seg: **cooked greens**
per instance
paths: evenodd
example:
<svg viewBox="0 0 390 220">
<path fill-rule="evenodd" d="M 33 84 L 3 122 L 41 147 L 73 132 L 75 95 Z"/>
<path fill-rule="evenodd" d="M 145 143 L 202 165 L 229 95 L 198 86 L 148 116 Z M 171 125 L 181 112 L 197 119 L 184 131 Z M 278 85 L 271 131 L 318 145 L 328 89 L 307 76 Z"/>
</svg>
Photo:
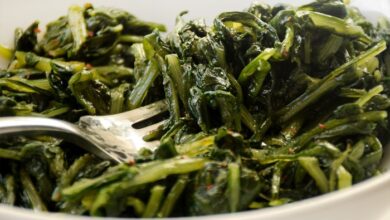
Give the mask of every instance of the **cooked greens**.
<svg viewBox="0 0 390 220">
<path fill-rule="evenodd" d="M 38 210 L 95 216 L 152 217 L 197 216 L 241 211 L 281 205 L 346 188 L 380 173 L 378 169 L 388 137 L 388 110 L 390 106 L 390 51 L 386 45 L 390 44 L 390 22 L 384 18 L 375 25 L 366 20 L 357 9 L 344 4 L 342 0 L 319 0 L 302 6 L 254 4 L 244 11 L 226 12 L 219 14 L 209 27 L 203 20 L 185 20 L 186 11 L 177 16 L 175 29 L 166 35 L 164 25 L 143 21 L 120 9 L 72 6 L 66 15 L 48 24 L 42 39 L 37 37 L 39 23 L 35 22 L 25 30 L 17 29 L 15 33 L 15 50 L 0 45 L 0 55 L 10 61 L 8 67 L 0 71 L 0 115 L 50 117 L 75 122 L 83 115 L 107 115 L 131 110 L 164 98 L 169 106 L 170 116 L 166 123 L 144 139 L 159 139 L 162 144 L 153 152 L 144 148 L 137 158 L 127 164 L 116 164 L 100 159 L 69 143 L 47 136 L 25 137 L 0 137 L 0 203 Z"/>
</svg>

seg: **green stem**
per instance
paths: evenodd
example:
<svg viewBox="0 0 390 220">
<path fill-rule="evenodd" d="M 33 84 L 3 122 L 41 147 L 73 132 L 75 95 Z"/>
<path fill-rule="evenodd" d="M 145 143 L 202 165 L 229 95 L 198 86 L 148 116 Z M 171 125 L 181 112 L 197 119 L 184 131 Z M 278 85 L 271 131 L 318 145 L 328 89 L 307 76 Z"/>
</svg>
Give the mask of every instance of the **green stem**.
<svg viewBox="0 0 390 220">
<path fill-rule="evenodd" d="M 7 204 L 12 205 L 14 205 L 16 201 L 16 184 L 14 176 L 8 175 L 7 174 L 5 182 L 6 180 L 5 186 L 7 193 L 7 198 L 6 200 Z"/>
<path fill-rule="evenodd" d="M 183 175 L 179 177 L 179 178 L 171 189 L 164 202 L 159 212 L 158 217 L 161 218 L 169 217 L 177 201 L 180 197 L 184 191 L 185 188 L 188 182 L 188 175 Z"/>
<path fill-rule="evenodd" d="M 367 94 L 366 94 L 358 99 L 355 103 L 359 105 L 361 107 L 367 103 L 370 99 L 376 95 L 377 95 L 382 92 L 384 88 L 383 87 L 382 85 L 379 85 L 375 87 L 368 91 Z"/>
<path fill-rule="evenodd" d="M 144 212 L 142 216 L 142 218 L 150 218 L 155 217 L 159 208 L 164 195 L 165 189 L 165 187 L 160 185 L 155 185 L 151 190 L 151 195 L 147 204 Z"/>
<path fill-rule="evenodd" d="M 286 162 L 280 161 L 280 162 L 275 163 L 272 177 L 271 192 L 272 200 L 277 200 L 279 197 L 280 188 L 281 182 L 282 172 L 284 168 L 287 164 Z"/>
<path fill-rule="evenodd" d="M 338 185 L 338 189 L 341 189 L 350 187 L 352 184 L 353 178 L 351 174 L 342 166 L 340 166 L 337 171 Z"/>
<path fill-rule="evenodd" d="M 87 154 L 79 158 L 70 166 L 68 170 L 67 170 L 61 175 L 60 182 L 58 186 L 52 196 L 52 200 L 57 201 L 61 200 L 61 190 L 66 187 L 70 186 L 71 184 L 79 173 L 80 173 L 82 169 L 88 165 L 88 163 L 92 162 L 93 157 L 91 155 Z"/>
<path fill-rule="evenodd" d="M 241 189 L 240 178 L 240 166 L 236 163 L 230 163 L 228 166 L 228 190 L 227 188 L 228 195 L 228 199 L 230 210 L 230 212 L 234 212 L 238 211 L 240 200 L 240 193 Z"/>
<path fill-rule="evenodd" d="M 315 180 L 316 184 L 322 193 L 325 193 L 329 191 L 328 184 L 328 180 L 326 176 L 320 167 L 318 159 L 315 157 L 300 157 L 298 160 L 301 166 L 308 172 L 311 177 Z"/>
<path fill-rule="evenodd" d="M 272 48 L 267 48 L 255 58 L 247 65 L 244 68 L 239 75 L 238 80 L 238 81 L 241 85 L 246 84 L 249 79 L 249 77 L 253 75 L 255 73 L 259 66 L 260 61 L 266 61 L 270 58 L 276 53 L 276 49 Z"/>
<path fill-rule="evenodd" d="M 144 39 L 144 37 L 143 36 L 133 35 L 121 35 L 119 38 L 119 42 L 126 43 L 142 43 Z"/>
<path fill-rule="evenodd" d="M 30 177 L 27 172 L 23 169 L 21 169 L 20 172 L 20 180 L 23 187 L 31 203 L 34 210 L 42 211 L 46 211 L 48 210 L 46 206 L 42 200 L 38 192 L 34 186 Z"/>
<path fill-rule="evenodd" d="M 148 65 L 143 76 L 141 78 L 136 84 L 129 97 L 128 102 L 128 109 L 134 109 L 140 107 L 147 94 L 148 91 L 159 74 L 160 73 L 158 64 L 156 60 L 151 60 Z"/>
<path fill-rule="evenodd" d="M 22 153 L 18 151 L 5 149 L 1 148 L 0 149 L 0 158 L 15 160 L 21 160 L 22 156 Z"/>
<path fill-rule="evenodd" d="M 168 70 L 168 74 L 171 78 L 175 87 L 177 88 L 178 92 L 178 94 L 185 109 L 188 110 L 188 91 L 185 91 L 183 81 L 183 75 L 179 59 L 177 55 L 175 54 L 168 54 L 170 55 L 166 55 L 165 59 L 166 59 Z"/>
<path fill-rule="evenodd" d="M 135 197 L 128 197 L 126 202 L 128 206 L 129 206 L 133 207 L 134 211 L 138 217 L 142 216 L 145 210 L 145 205 L 143 201 Z"/>
<path fill-rule="evenodd" d="M 76 199 L 81 197 L 87 193 L 88 192 L 97 188 L 115 181 L 122 178 L 122 177 L 126 176 L 130 177 L 136 173 L 136 169 L 128 166 L 124 164 L 122 164 L 108 170 L 106 173 L 96 178 L 92 179 L 84 179 L 75 183 L 75 184 L 62 190 L 61 195 L 66 198 L 69 199 Z"/>
<path fill-rule="evenodd" d="M 323 132 L 342 125 L 350 123 L 359 121 L 376 122 L 384 120 L 387 116 L 387 112 L 385 111 L 370 111 L 372 112 L 368 112 L 346 118 L 340 119 L 334 119 L 330 120 L 323 124 L 323 126 L 318 126 L 303 134 L 295 139 L 295 147 L 299 149 L 306 145 L 315 136 Z"/>
<path fill-rule="evenodd" d="M 246 105 L 240 105 L 240 113 L 241 119 L 244 124 L 245 125 L 254 133 L 256 132 L 257 128 L 257 124 L 255 120 L 251 114 L 245 106 Z"/>
<path fill-rule="evenodd" d="M 279 120 L 280 124 L 287 121 L 309 105 L 316 101 L 321 97 L 339 86 L 352 81 L 356 79 L 360 78 L 363 73 L 360 71 L 352 71 L 354 72 L 346 71 L 355 65 L 357 66 L 364 65 L 367 61 L 376 56 L 386 49 L 386 41 L 382 41 L 377 44 L 362 54 L 346 63 L 334 70 L 325 77 L 318 82 L 316 86 L 313 86 L 300 96 L 283 108 L 275 114 L 280 116 Z M 347 74 L 351 74 L 348 76 L 342 77 Z"/>
<path fill-rule="evenodd" d="M 213 146 L 215 137 L 214 135 L 212 136 L 208 136 L 199 140 L 193 142 L 181 144 L 182 145 L 176 145 L 176 151 L 181 155 L 186 155 L 192 157 L 199 155 L 206 152 Z"/>
<path fill-rule="evenodd" d="M 332 162 L 330 167 L 329 182 L 329 189 L 330 191 L 334 191 L 336 188 L 336 178 L 338 175 L 339 170 L 343 163 L 347 158 L 351 150 L 349 149 L 351 148 L 346 148 L 348 149 L 344 152 L 336 159 Z"/>
<path fill-rule="evenodd" d="M 141 167 L 138 174 L 132 179 L 126 182 L 127 187 L 131 187 L 157 181 L 158 180 L 163 179 L 170 175 L 177 174 L 184 174 L 192 172 L 203 168 L 207 161 L 207 160 L 200 158 L 183 158 L 177 157 L 167 160 L 159 161 L 150 166 Z"/>
</svg>

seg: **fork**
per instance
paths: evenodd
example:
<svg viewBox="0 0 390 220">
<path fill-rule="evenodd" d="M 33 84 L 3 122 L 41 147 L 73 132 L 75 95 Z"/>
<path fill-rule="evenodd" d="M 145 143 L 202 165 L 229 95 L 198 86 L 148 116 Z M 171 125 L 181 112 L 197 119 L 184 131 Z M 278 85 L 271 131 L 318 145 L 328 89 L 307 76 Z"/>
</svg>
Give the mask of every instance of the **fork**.
<svg viewBox="0 0 390 220">
<path fill-rule="evenodd" d="M 117 114 L 105 116 L 82 116 L 77 124 L 73 124 L 65 121 L 47 118 L 17 116 L 19 117 L 0 117 L 0 135 L 47 135 L 63 139 L 83 148 L 91 153 L 96 155 L 104 159 L 112 160 L 121 163 L 132 162 L 141 148 L 146 148 L 153 150 L 159 145 L 159 141 L 153 141 L 147 142 L 143 140 L 144 136 L 164 124 L 165 120 L 156 118 L 168 110 L 165 99 L 151 104 L 129 111 Z"/>
</svg>

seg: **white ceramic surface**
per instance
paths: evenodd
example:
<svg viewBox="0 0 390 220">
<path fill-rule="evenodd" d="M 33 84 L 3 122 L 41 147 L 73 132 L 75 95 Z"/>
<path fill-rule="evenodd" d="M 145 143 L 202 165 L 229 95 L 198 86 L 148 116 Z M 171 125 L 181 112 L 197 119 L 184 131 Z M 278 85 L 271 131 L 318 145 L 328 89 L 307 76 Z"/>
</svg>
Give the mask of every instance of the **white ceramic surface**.
<svg viewBox="0 0 390 220">
<path fill-rule="evenodd" d="M 0 42 L 11 47 L 14 27 L 26 27 L 35 20 L 39 20 L 43 24 L 65 14 L 69 5 L 90 2 L 97 6 L 102 5 L 122 8 L 127 10 L 144 20 L 156 21 L 167 24 L 169 29 L 173 27 L 175 16 L 180 12 L 186 10 L 191 11 L 187 18 L 205 18 L 209 23 L 220 11 L 235 10 L 241 10 L 249 6 L 252 0 L 132 0 L 68 0 L 64 1 L 54 0 L 0 0 Z M 217 219 L 264 220 L 280 220 L 284 219 L 295 220 L 326 220 L 330 219 L 357 220 L 390 220 L 390 171 L 358 184 L 349 189 L 343 190 L 314 198 L 279 207 L 233 214 L 218 215 L 198 218 L 205 220 Z M 37 213 L 27 210 L 0 205 L 0 220 L 90 220 L 91 218 L 59 214 Z M 352 4 L 358 6 L 374 22 L 378 16 L 383 15 L 390 17 L 390 0 L 352 0 Z M 301 4 L 310 1 L 306 0 L 263 0 L 270 3 L 281 2 L 295 4 Z M 383 170 L 390 170 L 390 145 L 386 151 L 383 166 Z M 113 218 L 103 218 L 107 220 L 113 220 Z M 0 61 L 0 67 L 5 64 Z"/>
</svg>

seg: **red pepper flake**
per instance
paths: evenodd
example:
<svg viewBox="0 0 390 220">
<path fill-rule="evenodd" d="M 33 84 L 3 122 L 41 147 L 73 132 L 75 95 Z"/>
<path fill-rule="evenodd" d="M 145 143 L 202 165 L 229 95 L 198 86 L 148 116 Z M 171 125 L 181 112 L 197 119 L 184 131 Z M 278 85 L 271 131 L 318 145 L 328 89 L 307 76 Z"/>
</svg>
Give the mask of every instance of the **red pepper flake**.
<svg viewBox="0 0 390 220">
<path fill-rule="evenodd" d="M 319 126 L 321 129 L 325 129 L 326 127 L 324 124 L 320 123 Z"/>
<path fill-rule="evenodd" d="M 206 187 L 207 190 L 211 190 L 213 187 L 213 185 L 212 184 L 208 184 Z"/>
<path fill-rule="evenodd" d="M 35 33 L 40 33 L 41 32 L 41 28 L 40 30 L 38 27 L 33 30 Z"/>
<path fill-rule="evenodd" d="M 289 55 L 289 51 L 285 50 L 283 50 L 282 55 L 283 57 L 287 58 Z"/>
<path fill-rule="evenodd" d="M 87 67 L 85 68 L 89 70 L 93 68 L 94 67 L 90 64 L 88 63 L 84 66 Z"/>
<path fill-rule="evenodd" d="M 129 165 L 132 166 L 136 164 L 135 160 L 134 159 L 130 159 L 128 162 Z"/>
<path fill-rule="evenodd" d="M 90 31 L 87 32 L 88 36 L 89 37 L 93 37 L 94 36 L 94 32 Z"/>
<path fill-rule="evenodd" d="M 85 9 L 88 9 L 93 7 L 94 6 L 90 3 L 85 3 L 84 6 Z"/>
</svg>

